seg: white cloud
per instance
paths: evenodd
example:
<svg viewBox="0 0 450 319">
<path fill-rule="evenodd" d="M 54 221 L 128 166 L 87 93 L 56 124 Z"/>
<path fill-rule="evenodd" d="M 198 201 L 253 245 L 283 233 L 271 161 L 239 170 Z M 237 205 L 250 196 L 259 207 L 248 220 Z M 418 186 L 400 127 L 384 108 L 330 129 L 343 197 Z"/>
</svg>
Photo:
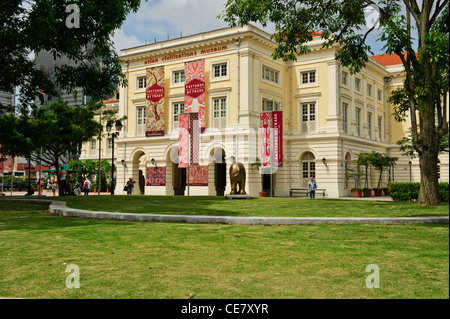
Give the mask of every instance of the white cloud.
<svg viewBox="0 0 450 319">
<path fill-rule="evenodd" d="M 227 0 L 150 0 L 148 1 L 142 1 L 138 12 L 130 14 L 120 31 L 114 39 L 115 42 L 117 40 L 115 47 L 120 50 L 147 43 L 152 43 L 156 40 L 158 42 L 167 40 L 168 36 L 172 39 L 180 37 L 180 32 L 184 36 L 191 35 L 228 27 L 227 23 L 216 17 L 224 11 Z M 270 28 L 265 31 L 274 32 Z"/>
<path fill-rule="evenodd" d="M 142 42 L 137 36 L 133 35 L 127 35 L 123 29 L 118 29 L 120 30 L 116 30 L 114 35 L 112 38 L 112 40 L 114 44 L 115 49 L 119 56 L 121 55 L 120 51 L 121 49 L 133 47 L 138 46 L 143 44 Z"/>
</svg>

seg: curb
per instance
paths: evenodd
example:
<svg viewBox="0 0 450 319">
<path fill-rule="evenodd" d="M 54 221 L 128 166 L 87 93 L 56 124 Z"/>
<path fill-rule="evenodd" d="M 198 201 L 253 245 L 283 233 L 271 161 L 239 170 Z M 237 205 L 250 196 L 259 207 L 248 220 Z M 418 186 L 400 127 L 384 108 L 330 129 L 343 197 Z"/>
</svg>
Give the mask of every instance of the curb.
<svg viewBox="0 0 450 319">
<path fill-rule="evenodd" d="M 68 208 L 65 202 L 61 201 L 43 200 L 13 199 L 1 199 L 0 201 L 24 201 L 28 202 L 49 204 L 49 212 L 56 215 L 67 217 L 72 217 L 94 219 L 121 220 L 128 221 L 153 222 L 197 223 L 243 224 L 264 225 L 308 225 L 331 224 L 381 224 L 385 225 L 392 224 L 409 224 L 438 223 L 449 224 L 449 216 L 435 217 L 395 217 L 391 218 L 375 217 L 309 217 L 244 217 L 222 216 L 179 215 L 146 214 L 126 213 L 120 213 L 82 210 L 78 209 Z"/>
</svg>

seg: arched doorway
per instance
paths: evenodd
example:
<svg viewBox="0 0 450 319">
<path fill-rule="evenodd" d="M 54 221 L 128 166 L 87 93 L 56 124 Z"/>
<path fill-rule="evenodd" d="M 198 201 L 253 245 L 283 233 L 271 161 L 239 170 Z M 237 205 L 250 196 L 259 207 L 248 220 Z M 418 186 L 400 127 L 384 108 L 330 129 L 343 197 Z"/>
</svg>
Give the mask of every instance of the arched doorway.
<svg viewBox="0 0 450 319">
<path fill-rule="evenodd" d="M 179 167 L 179 156 L 178 158 L 179 148 L 177 147 L 172 147 L 167 155 L 167 159 L 166 166 L 168 170 L 170 166 L 170 172 L 168 171 L 167 178 L 171 175 L 173 194 L 175 195 L 184 196 L 186 188 L 186 177 L 187 169 L 183 167 Z"/>
<path fill-rule="evenodd" d="M 225 193 L 227 176 L 226 171 L 226 163 L 225 159 L 226 155 L 224 150 L 221 148 L 214 148 L 212 151 L 214 158 L 214 184 L 215 188 L 216 196 L 224 196 Z"/>
<path fill-rule="evenodd" d="M 131 176 L 127 176 L 125 183 L 131 178 L 135 181 L 133 189 L 132 194 L 145 194 L 145 175 L 147 163 L 147 157 L 146 153 L 142 150 L 138 150 L 134 152 L 132 157 L 131 168 Z"/>
</svg>

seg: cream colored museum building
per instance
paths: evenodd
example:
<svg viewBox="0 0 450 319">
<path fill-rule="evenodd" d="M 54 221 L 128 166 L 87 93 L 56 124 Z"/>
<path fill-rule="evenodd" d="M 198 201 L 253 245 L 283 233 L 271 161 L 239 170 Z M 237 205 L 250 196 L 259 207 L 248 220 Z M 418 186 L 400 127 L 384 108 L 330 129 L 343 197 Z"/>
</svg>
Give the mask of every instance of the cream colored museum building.
<svg viewBox="0 0 450 319">
<path fill-rule="evenodd" d="M 247 177 L 246 192 L 256 197 L 263 187 L 263 180 L 259 169 L 252 165 L 259 157 L 260 112 L 282 111 L 283 123 L 283 162 L 273 177 L 274 196 L 289 196 L 291 188 L 306 188 L 310 176 L 314 177 L 319 187 L 326 190 L 326 196 L 332 198 L 350 196 L 354 181 L 346 177 L 354 166 L 357 153 L 375 151 L 399 158 L 396 167 L 383 175 L 383 188 L 390 181 L 419 181 L 418 160 L 402 157 L 396 142 L 408 134 L 409 122 L 396 123 L 391 115 L 393 107 L 386 101 L 391 91 L 403 83 L 403 68 L 396 56 L 376 56 L 371 58 L 361 73 L 353 75 L 334 58 L 339 46 L 323 49 L 321 37 L 315 37 L 309 44 L 311 52 L 291 63 L 273 59 L 271 55 L 276 45 L 267 33 L 251 25 L 222 29 L 122 50 L 122 66 L 129 85 L 120 89 L 120 99 L 111 99 L 105 108 L 117 111 L 118 118 L 127 117 L 122 121 L 123 127 L 114 144 L 106 131 L 101 141 L 95 138 L 83 147 L 81 159 L 98 159 L 101 145 L 101 158 L 111 160 L 113 146 L 115 163 L 117 169 L 115 194 L 124 194 L 123 186 L 130 177 L 136 181 L 133 193 L 151 195 L 222 195 L 231 192 L 228 170 L 233 158 L 245 165 Z M 178 115 L 184 112 L 185 95 L 184 78 L 185 62 L 204 58 L 205 66 L 205 110 L 206 128 L 200 139 L 200 165 L 206 168 L 206 182 L 200 186 L 190 184 L 185 168 L 178 168 Z M 164 135 L 146 137 L 146 69 L 157 66 L 164 67 Z M 439 156 L 440 179 L 448 181 L 448 154 Z M 148 182 L 148 172 L 155 168 L 162 168 L 162 182 L 156 185 Z M 370 186 L 375 187 L 378 180 L 378 172 L 370 168 Z"/>
</svg>

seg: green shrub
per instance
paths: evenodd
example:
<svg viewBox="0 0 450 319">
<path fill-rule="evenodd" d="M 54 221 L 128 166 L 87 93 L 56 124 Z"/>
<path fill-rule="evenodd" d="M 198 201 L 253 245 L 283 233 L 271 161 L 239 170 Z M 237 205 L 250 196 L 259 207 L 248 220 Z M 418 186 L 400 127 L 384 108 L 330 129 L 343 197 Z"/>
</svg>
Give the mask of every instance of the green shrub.
<svg viewBox="0 0 450 319">
<path fill-rule="evenodd" d="M 419 195 L 420 183 L 404 182 L 391 182 L 389 185 L 389 193 L 394 200 L 395 201 L 406 201 L 417 200 Z"/>
<path fill-rule="evenodd" d="M 440 182 L 439 185 L 439 192 L 440 200 L 443 202 L 449 202 L 449 183 L 447 182 Z"/>
<path fill-rule="evenodd" d="M 389 185 L 389 193 L 395 201 L 417 201 L 419 196 L 420 186 L 420 182 L 391 182 Z M 449 182 L 440 182 L 439 185 L 439 194 L 441 202 L 449 202 Z"/>
</svg>

